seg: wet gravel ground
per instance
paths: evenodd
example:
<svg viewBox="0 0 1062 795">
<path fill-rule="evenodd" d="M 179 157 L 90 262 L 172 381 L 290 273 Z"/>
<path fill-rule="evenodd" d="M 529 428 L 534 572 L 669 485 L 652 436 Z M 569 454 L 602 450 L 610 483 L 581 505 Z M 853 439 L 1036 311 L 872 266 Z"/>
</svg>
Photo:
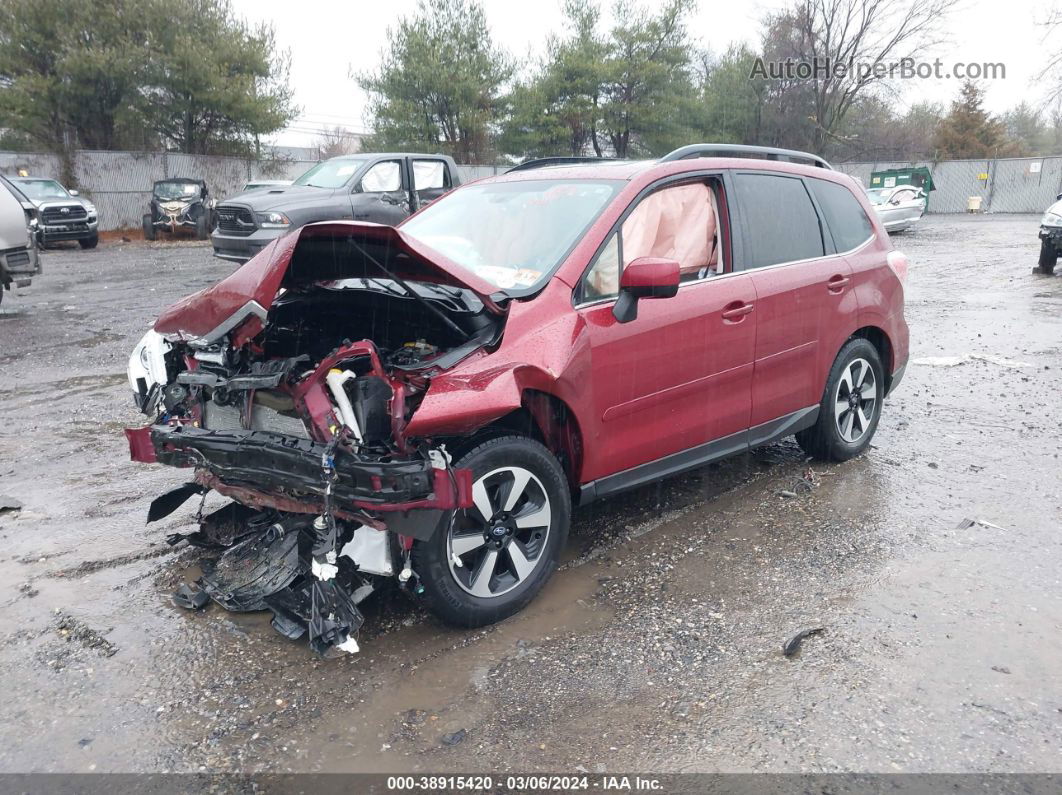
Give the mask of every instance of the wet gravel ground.
<svg viewBox="0 0 1062 795">
<path fill-rule="evenodd" d="M 442 626 L 398 592 L 380 591 L 369 600 L 361 655 L 326 662 L 272 631 L 265 616 L 228 614 L 214 606 L 194 615 L 172 606 L 167 595 L 182 580 L 196 577 L 197 551 L 168 548 L 163 537 L 189 528 L 194 505 L 146 528 L 147 503 L 182 480 L 174 470 L 129 463 L 121 427 L 140 423 L 123 376 L 127 354 L 161 308 L 231 271 L 200 244 L 118 244 L 46 252 L 44 275 L 0 307 L 0 492 L 23 502 L 22 511 L 0 513 L 0 771 L 718 771 L 1062 771 L 1062 610 L 1058 396 L 1062 387 L 1062 277 L 1034 277 L 1037 220 L 1034 216 L 928 217 L 919 229 L 894 240 L 912 259 L 907 298 L 913 357 L 901 388 L 888 400 L 872 450 L 843 465 L 808 464 L 791 440 L 577 512 L 565 565 L 527 611 L 499 625 L 471 633 Z M 782 644 L 799 630 L 822 627 L 793 657 L 782 656 Z"/>
</svg>

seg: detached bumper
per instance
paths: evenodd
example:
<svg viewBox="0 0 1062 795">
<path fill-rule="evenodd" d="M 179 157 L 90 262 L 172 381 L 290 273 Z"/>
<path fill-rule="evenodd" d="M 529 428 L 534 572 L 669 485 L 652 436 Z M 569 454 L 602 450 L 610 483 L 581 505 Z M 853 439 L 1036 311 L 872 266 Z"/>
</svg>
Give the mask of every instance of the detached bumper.
<svg viewBox="0 0 1062 795">
<path fill-rule="evenodd" d="M 293 503 L 300 503 L 306 512 L 320 511 L 327 484 L 322 464 L 327 452 L 326 445 L 303 438 L 264 431 L 213 431 L 187 426 L 157 425 L 126 431 L 133 460 L 152 461 L 178 467 L 197 467 L 212 487 L 255 498 L 247 501 L 293 511 Z M 339 509 L 387 512 L 426 509 L 447 510 L 472 506 L 472 471 L 436 469 L 426 457 L 415 455 L 402 459 L 392 455 L 389 460 L 361 456 L 337 449 L 332 457 L 336 478 L 332 485 L 333 503 Z"/>
<path fill-rule="evenodd" d="M 211 236 L 215 257 L 242 263 L 252 258 L 276 239 L 291 230 L 285 229 L 258 229 L 247 235 L 228 234 L 217 228 Z"/>
</svg>

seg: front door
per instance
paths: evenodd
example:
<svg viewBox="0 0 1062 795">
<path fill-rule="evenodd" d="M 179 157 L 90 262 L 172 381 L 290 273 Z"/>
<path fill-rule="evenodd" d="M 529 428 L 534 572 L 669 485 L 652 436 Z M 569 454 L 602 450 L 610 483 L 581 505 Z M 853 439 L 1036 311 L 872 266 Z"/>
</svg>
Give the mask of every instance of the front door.
<svg viewBox="0 0 1062 795">
<path fill-rule="evenodd" d="M 354 220 L 368 221 L 392 226 L 396 225 L 410 214 L 411 209 L 406 170 L 402 161 L 397 159 L 381 161 L 370 167 L 355 186 L 351 196 L 352 215 Z"/>
<path fill-rule="evenodd" d="M 583 477 L 591 481 L 735 434 L 738 449 L 745 443 L 742 433 L 748 425 L 756 318 L 752 280 L 745 274 L 732 274 L 720 251 L 728 250 L 729 234 L 716 221 L 718 202 L 723 199 L 719 182 L 703 182 L 665 187 L 643 198 L 609 239 L 582 282 L 579 311 L 586 324 L 590 347 L 593 426 L 584 430 L 595 440 L 588 444 Z M 676 296 L 664 299 L 640 299 L 635 320 L 620 324 L 612 314 L 622 267 L 640 256 L 660 256 L 679 260 L 683 280 Z"/>
</svg>

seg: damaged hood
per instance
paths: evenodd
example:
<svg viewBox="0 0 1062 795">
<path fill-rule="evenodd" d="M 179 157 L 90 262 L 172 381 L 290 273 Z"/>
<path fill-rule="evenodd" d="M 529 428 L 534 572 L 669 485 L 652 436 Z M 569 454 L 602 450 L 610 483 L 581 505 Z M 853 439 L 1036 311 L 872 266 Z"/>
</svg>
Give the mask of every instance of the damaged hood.
<svg viewBox="0 0 1062 795">
<path fill-rule="evenodd" d="M 166 336 L 211 343 L 232 331 L 239 330 L 233 341 L 238 347 L 264 329 L 268 311 L 281 288 L 349 278 L 388 278 L 383 268 L 404 280 L 435 283 L 470 290 L 492 311 L 501 312 L 490 296 L 497 288 L 457 265 L 441 254 L 396 228 L 367 222 L 331 221 L 306 225 L 276 240 L 240 268 L 217 284 L 186 297 L 163 312 L 155 323 L 154 330 Z"/>
</svg>

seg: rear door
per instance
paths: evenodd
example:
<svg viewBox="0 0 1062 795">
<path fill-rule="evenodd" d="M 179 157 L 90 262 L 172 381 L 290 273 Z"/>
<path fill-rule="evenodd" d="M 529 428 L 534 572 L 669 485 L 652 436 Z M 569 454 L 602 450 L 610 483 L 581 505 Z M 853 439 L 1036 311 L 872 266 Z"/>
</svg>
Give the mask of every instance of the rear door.
<svg viewBox="0 0 1062 795">
<path fill-rule="evenodd" d="M 803 177 L 775 172 L 735 172 L 736 207 L 734 212 L 742 231 L 744 245 L 738 269 L 750 275 L 755 289 L 757 328 L 752 385 L 751 444 L 779 430 L 779 422 L 796 421 L 821 401 L 827 372 L 838 350 L 833 330 L 855 320 L 858 310 L 851 288 L 851 270 L 845 258 L 836 254 L 828 232 Z"/>
<path fill-rule="evenodd" d="M 397 158 L 392 160 L 382 160 L 370 166 L 354 186 L 351 195 L 351 203 L 353 219 L 378 223 L 394 226 L 410 214 L 411 209 L 408 174 L 402 159 Z"/>
<path fill-rule="evenodd" d="M 721 179 L 704 179 L 661 187 L 636 202 L 595 258 L 577 293 L 577 310 L 585 321 L 590 343 L 591 374 L 586 386 L 593 391 L 592 444 L 586 444 L 585 477 L 592 480 L 639 466 L 735 433 L 735 449 L 744 449 L 749 410 L 756 314 L 751 311 L 755 295 L 750 276 L 729 273 L 730 244 Z M 683 280 L 675 297 L 639 300 L 636 320 L 621 324 L 612 315 L 622 268 L 639 256 L 660 256 L 679 260 Z"/>
<path fill-rule="evenodd" d="M 448 163 L 440 158 L 419 158 L 413 157 L 411 161 L 411 167 L 413 187 L 413 194 L 415 203 L 414 210 L 419 209 L 440 197 L 451 189 L 453 185 L 453 180 Z"/>
</svg>

